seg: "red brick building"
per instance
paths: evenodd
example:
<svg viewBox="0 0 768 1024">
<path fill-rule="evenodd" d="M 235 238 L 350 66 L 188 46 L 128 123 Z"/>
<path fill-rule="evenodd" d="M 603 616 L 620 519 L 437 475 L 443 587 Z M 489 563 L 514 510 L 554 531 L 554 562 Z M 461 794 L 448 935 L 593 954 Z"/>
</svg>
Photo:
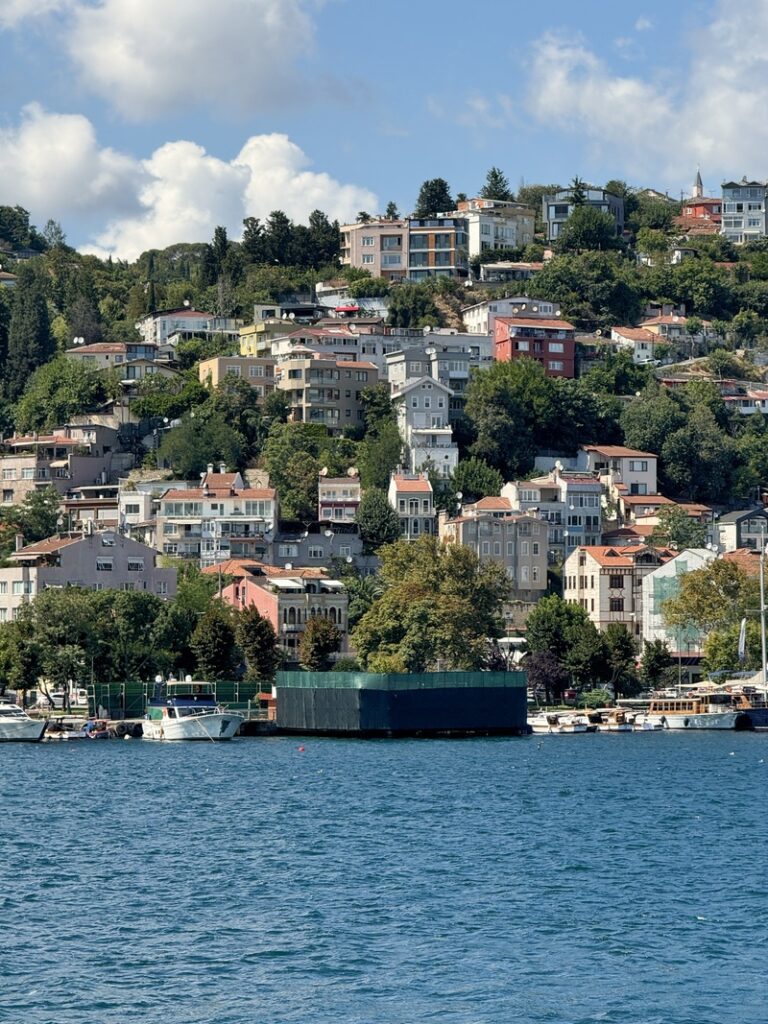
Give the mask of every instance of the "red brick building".
<svg viewBox="0 0 768 1024">
<path fill-rule="evenodd" d="M 535 359 L 543 365 L 547 376 L 573 378 L 575 374 L 575 327 L 564 320 L 539 318 L 497 317 L 494 324 L 494 359 L 501 361 L 509 361 L 523 357 Z"/>
</svg>

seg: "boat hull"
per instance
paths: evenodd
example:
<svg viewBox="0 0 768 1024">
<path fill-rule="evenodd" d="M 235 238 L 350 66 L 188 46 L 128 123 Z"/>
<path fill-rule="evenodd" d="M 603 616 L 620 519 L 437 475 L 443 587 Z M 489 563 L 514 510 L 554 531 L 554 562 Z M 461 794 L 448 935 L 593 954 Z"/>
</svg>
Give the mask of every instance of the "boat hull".
<svg viewBox="0 0 768 1024">
<path fill-rule="evenodd" d="M 178 719 L 149 719 L 142 723 L 143 739 L 159 741 L 221 741 L 233 739 L 245 718 L 242 714 L 231 712 L 214 712 L 188 716 Z"/>
<path fill-rule="evenodd" d="M 30 718 L 0 722 L 0 742 L 39 742 L 42 738 L 47 726 L 47 720 L 40 721 Z"/>
<path fill-rule="evenodd" d="M 646 720 L 655 728 L 666 728 L 671 730 L 712 729 L 721 729 L 732 730 L 736 728 L 736 721 L 740 714 L 736 711 L 725 711 L 723 712 L 693 712 L 682 714 L 649 714 Z"/>
</svg>

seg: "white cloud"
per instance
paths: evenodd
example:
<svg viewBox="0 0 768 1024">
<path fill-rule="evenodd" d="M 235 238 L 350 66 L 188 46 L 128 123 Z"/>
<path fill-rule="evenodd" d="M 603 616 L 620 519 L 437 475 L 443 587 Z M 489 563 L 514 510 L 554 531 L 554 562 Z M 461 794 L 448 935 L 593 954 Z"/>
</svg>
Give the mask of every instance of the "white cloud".
<svg viewBox="0 0 768 1024">
<path fill-rule="evenodd" d="M 653 23 L 646 17 L 640 16 L 636 21 L 634 26 L 636 31 L 640 32 L 649 30 L 653 28 Z"/>
<path fill-rule="evenodd" d="M 2 0 L 0 7 L 0 28 L 16 27 L 22 20 L 36 17 L 69 7 L 72 0 Z"/>
<path fill-rule="evenodd" d="M 102 98 L 129 119 L 140 121 L 183 109 L 213 107 L 240 113 L 272 109 L 295 103 L 309 90 L 296 66 L 298 59 L 312 51 L 315 25 L 308 13 L 308 0 L 184 0 L 104 0 L 95 7 L 80 1 L 66 30 L 66 46 L 84 87 Z"/>
<path fill-rule="evenodd" d="M 26 206 L 38 220 L 88 217 L 97 208 L 104 216 L 111 216 L 137 209 L 136 189 L 143 173 L 139 162 L 110 148 L 100 148 L 93 125 L 83 115 L 68 115 L 46 112 L 39 104 L 29 104 L 22 112 L 18 126 L 0 130 L 0 202 Z"/>
<path fill-rule="evenodd" d="M 710 188 L 715 188 L 718 176 L 766 176 L 765 152 L 768 147 L 768 124 L 763 113 L 768 105 L 768 66 L 761 42 L 768 32 L 768 5 L 758 5 L 746 8 L 721 0 L 714 21 L 690 36 L 689 66 L 667 71 L 665 78 L 618 75 L 582 41 L 547 33 L 534 47 L 527 108 L 540 123 L 582 137 L 594 155 L 635 181 L 688 184 L 699 164 Z"/>
<path fill-rule="evenodd" d="M 70 240 L 82 250 L 134 260 L 145 249 L 178 243 L 210 240 L 217 225 L 225 225 L 231 238 L 240 238 L 245 216 L 267 217 L 272 210 L 281 209 L 298 222 L 304 222 L 315 207 L 340 220 L 352 219 L 360 209 L 377 210 L 379 200 L 370 190 L 337 181 L 327 173 L 312 171 L 308 156 L 284 134 L 251 136 L 234 159 L 226 160 L 207 153 L 203 147 L 187 140 L 167 142 L 142 161 L 99 144 L 93 126 L 85 116 L 50 113 L 35 104 L 24 109 L 18 127 L 0 131 L 0 204 L 24 205 L 38 226 L 50 218 L 60 221 Z"/>
</svg>

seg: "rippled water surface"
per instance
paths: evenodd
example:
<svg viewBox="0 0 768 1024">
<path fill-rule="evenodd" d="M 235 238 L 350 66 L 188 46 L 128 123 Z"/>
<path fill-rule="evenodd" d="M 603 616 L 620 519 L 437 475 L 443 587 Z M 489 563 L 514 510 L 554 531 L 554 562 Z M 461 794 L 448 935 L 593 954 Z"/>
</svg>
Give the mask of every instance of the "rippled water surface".
<svg viewBox="0 0 768 1024">
<path fill-rule="evenodd" d="M 0 746 L 0 925 L 0 1020 L 29 1024 L 155 1022 L 178 1024 L 431 1022 L 466 1024 L 621 1022 L 625 1024 L 764 1024 L 768 1016 L 768 734 L 667 733 L 452 741 L 352 741 L 321 739 L 242 739 L 226 745 L 123 742 Z"/>
</svg>

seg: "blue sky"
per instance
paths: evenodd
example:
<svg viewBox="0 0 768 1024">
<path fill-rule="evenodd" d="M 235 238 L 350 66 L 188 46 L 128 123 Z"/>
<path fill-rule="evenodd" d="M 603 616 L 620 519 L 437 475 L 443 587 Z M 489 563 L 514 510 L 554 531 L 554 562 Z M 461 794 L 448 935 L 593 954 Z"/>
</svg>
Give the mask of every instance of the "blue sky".
<svg viewBox="0 0 768 1024">
<path fill-rule="evenodd" d="M 0 204 L 23 204 L 40 227 L 50 216 L 60 221 L 72 245 L 132 259 L 148 247 L 210 238 L 217 223 L 238 238 L 243 217 L 281 208 L 300 221 L 316 206 L 343 220 L 363 208 L 377 213 L 391 199 L 408 212 L 424 179 L 442 175 L 455 191 L 477 193 L 491 164 L 500 166 L 512 182 L 567 182 L 575 174 L 599 184 L 614 176 L 678 194 L 689 189 L 698 163 L 709 191 L 716 191 L 723 176 L 766 177 L 768 66 L 759 41 L 768 37 L 768 4 L 741 5 L 732 0 L 661 0 L 523 3 L 518 0 L 207 0 L 0 0 Z"/>
</svg>

